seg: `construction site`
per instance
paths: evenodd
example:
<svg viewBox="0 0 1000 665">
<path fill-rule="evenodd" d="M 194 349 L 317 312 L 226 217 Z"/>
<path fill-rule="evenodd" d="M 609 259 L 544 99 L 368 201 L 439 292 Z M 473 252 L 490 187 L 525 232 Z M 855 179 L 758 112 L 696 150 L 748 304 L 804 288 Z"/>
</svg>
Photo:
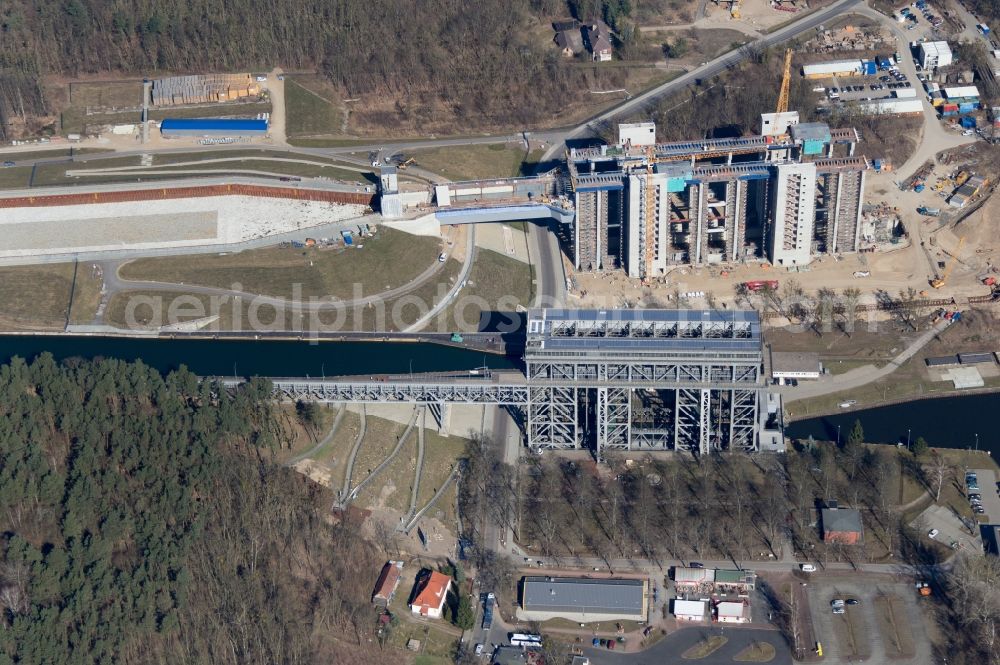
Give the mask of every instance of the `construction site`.
<svg viewBox="0 0 1000 665">
<path fill-rule="evenodd" d="M 649 279 L 659 277 L 675 266 L 767 262 L 782 266 L 805 266 L 818 254 L 857 252 L 862 241 L 861 220 L 866 173 L 872 166 L 866 158 L 854 155 L 860 137 L 854 128 L 832 129 L 824 123 L 799 123 L 799 112 L 788 110 L 791 51 L 787 52 L 776 112 L 762 115 L 759 135 L 657 144 L 654 123 L 620 124 L 617 145 L 567 151 L 567 168 L 577 214 L 573 236 L 573 260 L 577 271 L 625 270 L 630 277 Z"/>
</svg>

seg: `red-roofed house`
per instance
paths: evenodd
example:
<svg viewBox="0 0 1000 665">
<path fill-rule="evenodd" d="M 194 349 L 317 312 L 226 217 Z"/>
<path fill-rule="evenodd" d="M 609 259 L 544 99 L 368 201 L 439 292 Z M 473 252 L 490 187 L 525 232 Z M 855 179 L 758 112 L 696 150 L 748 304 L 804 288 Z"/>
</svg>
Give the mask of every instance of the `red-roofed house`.
<svg viewBox="0 0 1000 665">
<path fill-rule="evenodd" d="M 412 613 L 429 618 L 441 618 L 443 609 L 451 583 L 451 578 L 443 574 L 433 571 L 418 580 L 417 585 L 418 590 L 410 606 Z"/>
<path fill-rule="evenodd" d="M 379 606 L 388 606 L 395 592 L 400 579 L 400 576 L 403 565 L 403 561 L 388 561 L 384 566 L 379 577 L 374 590 L 372 598 L 372 602 Z"/>
</svg>

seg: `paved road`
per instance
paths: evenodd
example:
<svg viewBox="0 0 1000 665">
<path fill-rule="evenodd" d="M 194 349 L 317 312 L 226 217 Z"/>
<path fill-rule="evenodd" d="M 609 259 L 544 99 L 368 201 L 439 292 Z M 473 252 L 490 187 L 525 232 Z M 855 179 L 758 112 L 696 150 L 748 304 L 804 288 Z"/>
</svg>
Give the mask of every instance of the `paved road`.
<svg viewBox="0 0 1000 665">
<path fill-rule="evenodd" d="M 545 571 L 574 569 L 593 570 L 597 568 L 600 572 L 617 574 L 630 573 L 647 573 L 661 575 L 670 567 L 686 565 L 687 562 L 671 559 L 665 559 L 659 562 L 645 559 L 614 559 L 609 562 L 597 557 L 567 557 L 548 557 L 544 559 L 545 565 L 539 569 Z M 776 561 L 757 561 L 705 560 L 699 561 L 707 568 L 731 569 L 741 567 L 757 571 L 774 572 L 790 572 L 799 569 L 799 563 Z M 856 568 L 849 563 L 832 562 L 821 566 L 817 563 L 821 572 L 863 571 L 868 573 L 909 575 L 913 573 L 913 568 L 903 563 L 881 564 L 861 564 Z"/>
<path fill-rule="evenodd" d="M 529 223 L 528 229 L 529 251 L 531 262 L 535 269 L 535 306 L 557 307 L 565 304 L 566 296 L 566 280 L 562 255 L 557 236 L 539 223 Z"/>
<path fill-rule="evenodd" d="M 775 648 L 775 658 L 768 662 L 774 665 L 790 665 L 792 661 L 791 652 L 783 637 L 777 631 L 758 629 L 723 627 L 716 625 L 683 628 L 667 636 L 643 652 L 633 653 L 617 652 L 599 648 L 587 647 L 583 649 L 584 655 L 588 657 L 593 665 L 662 665 L 698 663 L 700 665 L 732 665 L 734 656 L 755 642 L 768 642 Z M 721 635 L 729 640 L 720 648 L 705 658 L 695 661 L 683 659 L 681 654 L 708 636 Z"/>
<path fill-rule="evenodd" d="M 922 348 L 950 325 L 947 321 L 942 321 L 934 325 L 913 341 L 890 362 L 881 367 L 866 365 L 838 375 L 827 375 L 816 381 L 802 382 L 796 387 L 786 386 L 778 389 L 786 403 L 854 389 L 886 377 L 909 360 Z"/>
<path fill-rule="evenodd" d="M 421 330 L 448 306 L 460 292 L 466 283 L 474 262 L 475 254 L 475 224 L 467 225 L 467 242 L 464 260 L 461 271 L 456 279 L 453 288 L 443 298 L 422 317 L 406 329 L 402 332 L 415 332 Z"/>
<path fill-rule="evenodd" d="M 325 296 L 317 296 L 317 300 L 307 300 L 301 301 L 283 297 L 211 286 L 155 281 L 123 279 L 119 273 L 121 262 L 103 262 L 105 290 L 110 294 L 123 291 L 180 292 L 216 296 L 225 296 L 244 299 L 287 308 L 292 311 L 310 311 L 334 308 L 359 307 L 372 303 L 393 299 L 417 289 L 446 267 L 444 262 L 435 261 L 412 280 L 400 286 L 356 299 L 342 300 Z"/>
</svg>

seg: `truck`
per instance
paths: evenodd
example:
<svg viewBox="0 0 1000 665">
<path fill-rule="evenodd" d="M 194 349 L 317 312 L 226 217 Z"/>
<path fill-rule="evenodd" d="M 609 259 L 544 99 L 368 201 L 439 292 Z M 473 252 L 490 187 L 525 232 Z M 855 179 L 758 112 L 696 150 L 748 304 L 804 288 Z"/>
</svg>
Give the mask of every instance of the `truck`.
<svg viewBox="0 0 1000 665">
<path fill-rule="evenodd" d="M 493 592 L 489 592 L 484 603 L 484 613 L 482 623 L 482 628 L 487 631 L 491 628 L 495 603 L 495 595 Z"/>
<path fill-rule="evenodd" d="M 923 215 L 932 217 L 936 217 L 940 216 L 941 212 L 940 208 L 930 208 L 925 206 L 921 206 L 917 208 L 917 212 Z"/>
<path fill-rule="evenodd" d="M 347 246 L 353 246 L 353 235 L 351 231 L 346 230 L 342 232 L 342 236 L 346 247 Z"/>
<path fill-rule="evenodd" d="M 979 23 L 981 24 L 977 24 L 977 28 L 984 37 L 989 37 L 990 33 L 990 27 L 984 23 Z"/>
<path fill-rule="evenodd" d="M 751 292 L 758 292 L 766 288 L 777 289 L 779 285 L 778 280 L 752 280 L 745 282 L 743 284 L 746 289 Z"/>
</svg>

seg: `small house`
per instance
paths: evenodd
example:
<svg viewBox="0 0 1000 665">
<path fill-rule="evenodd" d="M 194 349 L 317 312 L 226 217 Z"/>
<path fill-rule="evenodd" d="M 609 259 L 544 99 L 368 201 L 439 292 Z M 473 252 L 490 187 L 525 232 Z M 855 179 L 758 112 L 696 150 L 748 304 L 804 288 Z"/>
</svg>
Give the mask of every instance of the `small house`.
<svg viewBox="0 0 1000 665">
<path fill-rule="evenodd" d="M 555 41 L 561 52 L 566 57 L 572 57 L 582 52 L 583 48 L 582 36 L 579 30 L 567 30 L 558 32 L 555 37 Z"/>
<path fill-rule="evenodd" d="M 835 507 L 825 507 L 821 511 L 822 533 L 824 542 L 852 545 L 859 544 L 862 540 L 863 529 L 860 511 L 848 508 Z"/>
<path fill-rule="evenodd" d="M 434 571 L 430 571 L 419 578 L 416 585 L 416 593 L 410 605 L 412 613 L 424 617 L 437 619 L 442 617 L 444 607 L 451 584 L 451 578 L 441 573 Z"/>
<path fill-rule="evenodd" d="M 378 606 L 385 607 L 390 603 L 395 592 L 398 586 L 403 565 L 403 561 L 389 561 L 384 565 L 377 582 L 372 597 L 372 602 Z"/>
<path fill-rule="evenodd" d="M 598 21 L 587 27 L 587 42 L 593 61 L 603 62 L 612 60 L 613 46 L 611 40 L 610 28 L 603 22 Z"/>
</svg>

